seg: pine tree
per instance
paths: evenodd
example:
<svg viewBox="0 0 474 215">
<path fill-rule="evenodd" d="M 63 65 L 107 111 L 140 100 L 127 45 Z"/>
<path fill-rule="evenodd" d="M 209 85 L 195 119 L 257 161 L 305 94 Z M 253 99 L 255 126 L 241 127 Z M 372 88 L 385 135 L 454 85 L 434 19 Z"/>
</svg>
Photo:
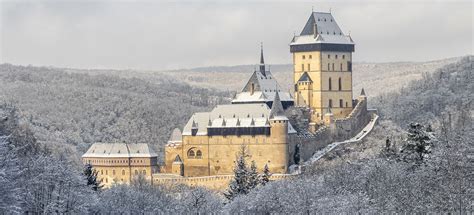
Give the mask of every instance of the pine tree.
<svg viewBox="0 0 474 215">
<path fill-rule="evenodd" d="M 431 147 L 433 143 L 434 138 L 430 131 L 432 130 L 429 126 L 428 131 L 424 130 L 424 126 L 418 123 L 410 123 L 408 131 L 408 135 L 407 140 L 401 151 L 403 155 L 403 159 L 408 162 L 410 161 L 414 161 L 417 163 L 422 163 L 427 154 L 431 153 Z"/>
<path fill-rule="evenodd" d="M 98 172 L 97 171 L 93 169 L 91 164 L 86 164 L 84 168 L 83 173 L 86 176 L 87 180 L 87 185 L 93 187 L 91 188 L 95 191 L 101 190 L 100 189 L 104 186 L 99 183 L 101 182 L 97 180 L 97 176 Z"/>
<path fill-rule="evenodd" d="M 234 178 L 229 185 L 229 187 L 226 193 L 224 193 L 225 197 L 230 200 L 234 199 L 238 195 L 244 195 L 248 194 L 251 189 L 253 188 L 256 183 L 251 175 L 251 168 L 248 168 L 247 164 L 247 160 L 250 156 L 246 146 L 242 145 L 237 156 L 236 166 L 234 168 Z M 255 168 L 256 170 L 256 165 Z"/>
<path fill-rule="evenodd" d="M 249 189 L 252 189 L 256 187 L 260 184 L 260 180 L 259 179 L 260 177 L 258 173 L 257 168 L 255 161 L 252 161 L 251 164 L 249 173 L 248 177 L 249 175 L 248 183 L 249 181 Z"/>
<path fill-rule="evenodd" d="M 263 171 L 262 175 L 261 173 L 259 179 L 259 184 L 264 185 L 266 185 L 270 180 L 271 173 L 270 172 L 268 166 L 268 164 L 265 164 Z"/>
</svg>

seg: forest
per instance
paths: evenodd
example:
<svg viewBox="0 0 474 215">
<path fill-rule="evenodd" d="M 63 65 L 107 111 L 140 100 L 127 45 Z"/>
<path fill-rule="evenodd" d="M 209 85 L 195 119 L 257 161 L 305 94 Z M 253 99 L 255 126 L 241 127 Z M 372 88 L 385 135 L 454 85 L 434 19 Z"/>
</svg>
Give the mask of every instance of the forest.
<svg viewBox="0 0 474 215">
<path fill-rule="evenodd" d="M 421 79 L 412 81 L 397 92 L 385 93 L 369 100 L 370 107 L 377 109 L 381 119 L 374 131 L 363 142 L 337 148 L 297 178 L 271 182 L 256 187 L 246 194 L 237 196 L 230 201 L 221 193 L 199 188 L 181 186 L 171 187 L 151 186 L 138 179 L 130 186 L 118 185 L 111 188 L 96 191 L 87 184 L 79 157 L 92 142 L 144 142 L 153 143 L 157 149 L 165 143 L 173 128 L 182 126 L 193 112 L 207 110 L 216 104 L 228 102 L 229 93 L 190 86 L 172 77 L 162 76 L 159 82 L 135 78 L 123 78 L 101 74 L 97 75 L 72 73 L 53 68 L 16 66 L 6 64 L 0 65 L 0 171 L 0 202 L 0 213 L 88 213 L 92 214 L 207 213 L 261 213 L 265 214 L 286 213 L 310 214 L 315 213 L 379 213 L 383 212 L 406 213 L 468 213 L 474 210 L 472 153 L 474 149 L 473 110 L 472 106 L 474 87 L 473 69 L 474 57 L 469 56 L 432 72 L 424 73 Z"/>
</svg>

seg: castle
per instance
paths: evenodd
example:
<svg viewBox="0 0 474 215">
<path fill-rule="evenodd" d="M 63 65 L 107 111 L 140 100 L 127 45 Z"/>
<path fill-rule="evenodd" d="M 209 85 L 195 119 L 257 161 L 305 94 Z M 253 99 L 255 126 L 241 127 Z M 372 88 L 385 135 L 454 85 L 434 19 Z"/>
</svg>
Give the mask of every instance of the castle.
<svg viewBox="0 0 474 215">
<path fill-rule="evenodd" d="M 267 165 L 275 180 L 286 176 L 291 166 L 308 159 L 318 150 L 332 142 L 344 140 L 355 135 L 371 120 L 372 112 L 367 110 L 367 99 L 363 91 L 357 99 L 353 99 L 352 84 L 352 52 L 354 52 L 354 43 L 350 36 L 342 32 L 331 13 L 312 12 L 300 35 L 292 38 L 289 51 L 293 54 L 294 76 L 294 95 L 282 89 L 265 64 L 262 47 L 260 55 L 260 65 L 252 74 L 241 92 L 236 95 L 230 104 L 219 105 L 209 112 L 194 113 L 182 130 L 175 129 L 165 147 L 164 164 L 160 166 L 160 171 L 151 175 L 152 183 L 184 183 L 190 185 L 200 185 L 221 189 L 230 181 L 239 148 L 243 145 L 247 147 L 251 157 L 256 163 L 260 170 Z M 294 118 L 299 113 L 307 113 L 301 120 L 308 122 L 306 126 L 296 125 Z"/>
</svg>

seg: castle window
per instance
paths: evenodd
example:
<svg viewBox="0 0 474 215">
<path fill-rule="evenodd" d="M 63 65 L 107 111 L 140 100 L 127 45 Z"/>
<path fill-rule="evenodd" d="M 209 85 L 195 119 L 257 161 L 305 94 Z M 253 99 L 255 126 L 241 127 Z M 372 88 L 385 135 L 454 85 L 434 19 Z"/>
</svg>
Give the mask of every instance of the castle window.
<svg viewBox="0 0 474 215">
<path fill-rule="evenodd" d="M 340 104 L 339 104 L 342 109 L 343 106 L 343 100 L 341 98 L 339 101 Z"/>
<path fill-rule="evenodd" d="M 345 103 L 346 107 L 348 107 L 348 102 Z"/>
<path fill-rule="evenodd" d="M 338 90 L 341 91 L 342 89 L 342 81 L 340 77 L 338 80 Z M 342 105 L 341 106 L 342 108 Z"/>
<path fill-rule="evenodd" d="M 332 70 L 334 71 L 335 70 L 334 63 L 332 63 Z"/>
<path fill-rule="evenodd" d="M 305 59 L 305 55 L 302 55 L 302 59 L 304 60 Z"/>
<path fill-rule="evenodd" d="M 347 63 L 348 71 L 352 72 L 352 64 L 349 60 Z"/>
<path fill-rule="evenodd" d="M 192 149 L 190 149 L 187 154 L 188 158 L 190 159 L 194 159 L 196 155 L 195 154 L 194 150 Z"/>
<path fill-rule="evenodd" d="M 143 170 L 143 175 L 146 175 L 146 170 Z"/>
<path fill-rule="evenodd" d="M 114 171 L 113 169 L 112 174 L 115 175 L 115 170 Z"/>
<path fill-rule="evenodd" d="M 332 103 L 332 99 L 329 99 L 329 108 L 332 108 L 333 107 Z"/>
<path fill-rule="evenodd" d="M 135 170 L 135 175 L 138 175 L 138 170 Z"/>
<path fill-rule="evenodd" d="M 329 72 L 330 70 L 330 63 L 328 63 L 328 68 L 327 66 Z"/>
<path fill-rule="evenodd" d="M 330 59 L 330 54 L 328 54 L 328 59 Z"/>
<path fill-rule="evenodd" d="M 342 59 L 345 59 L 345 55 L 342 55 Z"/>
<path fill-rule="evenodd" d="M 199 149 L 196 153 L 196 157 L 197 159 L 201 159 L 202 157 L 202 153 Z"/>
<path fill-rule="evenodd" d="M 329 90 L 332 90 L 332 81 L 330 77 L 328 81 L 328 86 Z"/>
<path fill-rule="evenodd" d="M 335 55 L 335 59 L 338 59 L 338 55 Z"/>
<path fill-rule="evenodd" d="M 122 175 L 125 175 L 125 170 L 122 170 Z"/>
<path fill-rule="evenodd" d="M 310 64 L 308 62 L 308 71 L 312 70 L 310 68 Z"/>
<path fill-rule="evenodd" d="M 105 178 L 106 183 L 108 183 L 108 178 Z"/>
<path fill-rule="evenodd" d="M 106 170 L 105 174 L 108 175 L 108 170 Z"/>
<path fill-rule="evenodd" d="M 312 59 L 312 55 L 309 55 L 309 59 Z"/>
<path fill-rule="evenodd" d="M 103 175 L 104 174 L 102 169 L 101 171 L 101 175 Z"/>
<path fill-rule="evenodd" d="M 341 62 L 340 67 L 340 71 L 343 71 L 343 64 Z"/>
</svg>

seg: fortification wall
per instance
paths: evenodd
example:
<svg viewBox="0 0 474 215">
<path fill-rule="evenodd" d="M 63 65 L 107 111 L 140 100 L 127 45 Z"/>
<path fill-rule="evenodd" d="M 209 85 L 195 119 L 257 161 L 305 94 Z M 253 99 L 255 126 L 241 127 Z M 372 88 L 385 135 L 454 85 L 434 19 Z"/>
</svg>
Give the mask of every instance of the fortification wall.
<svg viewBox="0 0 474 215">
<path fill-rule="evenodd" d="M 172 186 L 179 184 L 183 184 L 189 186 L 198 186 L 205 187 L 212 190 L 217 190 L 222 191 L 226 189 L 232 180 L 234 176 L 232 175 L 221 175 L 198 177 L 182 177 L 174 175 L 164 174 L 153 174 L 153 184 L 157 185 Z M 281 180 L 297 176 L 292 174 L 273 174 L 270 178 L 270 180 Z"/>
<path fill-rule="evenodd" d="M 320 127 L 314 134 L 313 136 L 297 136 L 292 139 L 289 146 L 290 158 L 290 165 L 297 163 L 295 158 L 295 154 L 299 153 L 299 162 L 308 160 L 317 151 L 323 148 L 333 142 L 346 140 L 352 137 L 361 131 L 370 120 L 373 113 L 367 110 L 367 102 L 366 98 L 362 97 L 358 101 L 352 112 L 345 118 L 341 119 L 336 119 L 329 125 Z"/>
</svg>

